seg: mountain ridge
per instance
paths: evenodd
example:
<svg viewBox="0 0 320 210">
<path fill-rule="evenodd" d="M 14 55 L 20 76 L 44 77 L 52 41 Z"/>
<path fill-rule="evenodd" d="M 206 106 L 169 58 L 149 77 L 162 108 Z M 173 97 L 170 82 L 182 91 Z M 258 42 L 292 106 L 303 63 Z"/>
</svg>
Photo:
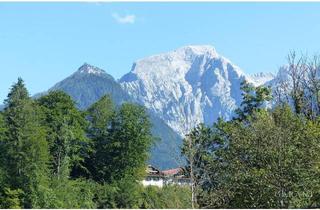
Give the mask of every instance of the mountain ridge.
<svg viewBox="0 0 320 210">
<path fill-rule="evenodd" d="M 212 124 L 217 118 L 221 117 L 227 120 L 233 118 L 233 111 L 240 105 L 242 98 L 240 88 L 241 82 L 245 79 L 257 86 L 262 84 L 272 79 L 270 75 L 262 75 L 250 76 L 245 74 L 241 69 L 226 58 L 218 54 L 214 47 L 210 46 L 191 46 L 182 47 L 172 51 L 151 56 L 137 60 L 133 65 L 130 72 L 124 75 L 119 81 L 123 89 L 137 101 L 153 111 L 157 115 L 161 118 L 172 128 L 182 136 L 186 134 L 199 123 Z"/>
<path fill-rule="evenodd" d="M 150 163 L 160 168 L 175 167 L 184 161 L 180 155 L 180 147 L 185 134 L 199 123 L 212 124 L 219 116 L 227 120 L 232 118 L 234 111 L 241 103 L 242 98 L 240 88 L 241 82 L 245 79 L 256 86 L 263 85 L 272 85 L 278 76 L 270 73 L 258 73 L 251 75 L 246 74 L 228 59 L 218 54 L 214 47 L 207 45 L 189 45 L 175 50 L 139 59 L 133 63 L 131 70 L 117 81 L 104 70 L 90 64 L 85 63 L 69 76 L 57 83 L 45 92 L 33 96 L 38 97 L 54 90 L 62 90 L 71 96 L 75 101 L 80 109 L 85 109 L 98 100 L 105 94 L 110 94 L 115 104 L 120 105 L 125 102 L 138 103 L 146 108 L 153 124 L 152 133 L 159 137 L 163 140 L 156 143 L 152 150 Z"/>
<path fill-rule="evenodd" d="M 85 63 L 79 67 L 77 71 L 61 81 L 57 83 L 51 88 L 49 90 L 38 95 L 38 97 L 51 91 L 60 90 L 70 95 L 80 109 L 84 110 L 97 101 L 103 96 L 107 94 L 110 95 L 116 106 L 120 106 L 121 104 L 126 102 L 135 103 L 135 101 L 126 93 L 112 76 L 103 70 L 90 64 Z M 157 141 L 151 150 L 150 163 L 162 169 L 179 166 L 179 163 L 184 163 L 184 161 L 180 156 L 180 147 L 182 144 L 182 138 L 177 134 L 161 119 L 155 115 L 149 110 L 147 110 L 152 124 L 153 125 L 151 130 L 153 135 L 161 139 L 161 141 Z"/>
</svg>

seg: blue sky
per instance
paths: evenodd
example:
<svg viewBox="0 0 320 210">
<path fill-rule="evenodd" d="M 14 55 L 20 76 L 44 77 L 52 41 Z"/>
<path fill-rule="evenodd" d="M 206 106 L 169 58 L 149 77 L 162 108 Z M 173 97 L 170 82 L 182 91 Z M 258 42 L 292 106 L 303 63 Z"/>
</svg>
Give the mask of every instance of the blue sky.
<svg viewBox="0 0 320 210">
<path fill-rule="evenodd" d="M 320 52 L 320 3 L 188 3 L 95 3 L 0 3 L 0 102 L 5 98 L 11 85 L 20 76 L 24 79 L 31 94 L 46 90 L 75 71 L 85 62 L 103 68 L 117 79 L 126 73 L 130 71 L 132 63 L 136 60 L 150 55 L 172 50 L 185 45 L 209 44 L 215 47 L 218 53 L 228 58 L 247 73 L 264 72 L 276 72 L 279 67 L 286 62 L 285 58 L 290 49 L 311 54 Z"/>
</svg>

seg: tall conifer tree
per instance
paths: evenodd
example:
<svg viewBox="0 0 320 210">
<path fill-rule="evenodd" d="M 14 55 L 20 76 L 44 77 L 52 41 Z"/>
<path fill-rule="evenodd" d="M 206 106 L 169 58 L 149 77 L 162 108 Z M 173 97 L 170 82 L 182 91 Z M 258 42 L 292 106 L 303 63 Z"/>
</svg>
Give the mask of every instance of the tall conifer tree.
<svg viewBox="0 0 320 210">
<path fill-rule="evenodd" d="M 31 99 L 25 86 L 23 81 L 20 77 L 17 83 L 13 85 L 5 102 L 6 107 L 4 113 L 5 122 L 7 127 L 4 146 L 6 150 L 5 155 L 5 167 L 8 174 L 8 179 L 9 187 L 15 190 L 21 189 L 23 192 L 23 207 L 26 208 L 44 207 L 46 204 L 45 196 L 48 185 L 47 173 L 48 175 L 48 146 L 45 137 L 46 136 L 45 129 L 41 126 L 39 116 L 40 111 Z"/>
</svg>

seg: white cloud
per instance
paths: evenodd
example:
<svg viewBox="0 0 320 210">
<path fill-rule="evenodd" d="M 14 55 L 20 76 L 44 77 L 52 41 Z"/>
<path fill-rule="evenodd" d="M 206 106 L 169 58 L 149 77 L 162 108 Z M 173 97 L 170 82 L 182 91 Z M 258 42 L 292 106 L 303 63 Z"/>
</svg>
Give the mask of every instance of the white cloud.
<svg viewBox="0 0 320 210">
<path fill-rule="evenodd" d="M 120 15 L 117 13 L 113 13 L 112 16 L 118 23 L 123 24 L 131 24 L 135 23 L 136 19 L 136 16 L 131 14 L 132 15 Z"/>
</svg>

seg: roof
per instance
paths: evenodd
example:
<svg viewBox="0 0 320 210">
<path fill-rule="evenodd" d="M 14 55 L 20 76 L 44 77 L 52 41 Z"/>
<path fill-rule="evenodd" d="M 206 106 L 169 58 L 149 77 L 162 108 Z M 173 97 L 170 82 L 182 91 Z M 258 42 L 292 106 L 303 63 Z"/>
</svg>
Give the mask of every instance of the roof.
<svg viewBox="0 0 320 210">
<path fill-rule="evenodd" d="M 176 175 L 183 171 L 182 168 L 173 168 L 175 169 L 170 169 L 162 171 L 161 171 L 164 175 L 168 176 L 172 175 L 170 176 Z"/>
<path fill-rule="evenodd" d="M 179 176 L 185 176 L 184 172 L 185 172 L 183 168 L 182 167 L 170 169 L 165 170 L 161 171 L 158 169 L 150 165 L 149 164 L 146 170 L 146 171 L 149 177 L 151 175 L 164 176 L 176 176 L 174 177 Z"/>
<path fill-rule="evenodd" d="M 160 174 L 160 170 L 150 165 L 149 164 L 146 170 L 147 173 L 150 174 Z"/>
</svg>

